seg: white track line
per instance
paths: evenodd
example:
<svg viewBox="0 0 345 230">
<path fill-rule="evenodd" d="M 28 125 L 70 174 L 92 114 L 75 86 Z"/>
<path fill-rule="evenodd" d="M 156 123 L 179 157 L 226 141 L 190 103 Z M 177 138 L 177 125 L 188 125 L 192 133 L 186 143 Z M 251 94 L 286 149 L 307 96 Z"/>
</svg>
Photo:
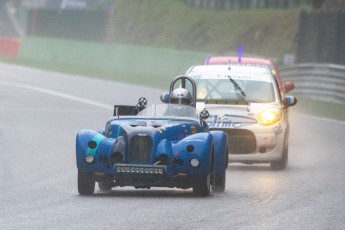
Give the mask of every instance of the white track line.
<svg viewBox="0 0 345 230">
<path fill-rule="evenodd" d="M 7 82 L 0 82 L 1 85 L 9 86 L 14 87 L 23 88 L 40 92 L 63 98 L 75 101 L 82 103 L 99 107 L 105 109 L 109 110 L 113 110 L 113 106 L 106 104 L 101 103 L 94 101 L 85 99 L 68 94 L 59 92 L 57 91 L 47 89 L 29 85 L 23 84 L 19 84 Z"/>
</svg>

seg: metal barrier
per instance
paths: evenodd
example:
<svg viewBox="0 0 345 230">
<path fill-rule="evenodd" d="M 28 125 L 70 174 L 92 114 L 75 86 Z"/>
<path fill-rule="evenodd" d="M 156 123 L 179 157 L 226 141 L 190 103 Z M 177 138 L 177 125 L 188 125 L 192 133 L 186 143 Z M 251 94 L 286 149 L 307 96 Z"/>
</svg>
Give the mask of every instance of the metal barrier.
<svg viewBox="0 0 345 230">
<path fill-rule="evenodd" d="M 266 8 L 280 8 L 284 9 L 302 6 L 309 5 L 311 4 L 311 0 L 185 0 L 188 4 L 197 7 L 208 8 L 213 9 L 234 10 L 243 9 Z"/>
<path fill-rule="evenodd" d="M 280 73 L 284 81 L 292 81 L 295 85 L 295 89 L 291 92 L 298 94 L 314 99 L 323 101 L 334 102 L 339 103 L 345 105 L 345 66 L 341 65 L 331 64 L 322 64 L 306 63 L 304 64 L 299 64 L 293 65 L 286 67 L 280 68 Z"/>
</svg>

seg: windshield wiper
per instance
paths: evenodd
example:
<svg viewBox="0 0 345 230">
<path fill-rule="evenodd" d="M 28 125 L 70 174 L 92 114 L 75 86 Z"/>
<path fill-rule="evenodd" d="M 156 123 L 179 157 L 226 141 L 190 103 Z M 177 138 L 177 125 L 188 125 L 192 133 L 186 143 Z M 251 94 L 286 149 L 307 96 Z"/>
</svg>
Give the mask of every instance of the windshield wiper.
<svg viewBox="0 0 345 230">
<path fill-rule="evenodd" d="M 241 99 L 242 101 L 246 101 L 246 95 L 242 89 L 237 83 L 235 80 L 234 80 L 229 76 L 227 76 L 233 85 L 235 89 L 236 93 L 236 94 L 240 100 Z"/>
<path fill-rule="evenodd" d="M 231 78 L 231 76 L 226 76 L 228 77 L 230 81 L 233 85 L 235 89 L 236 96 L 242 101 L 246 102 L 247 108 L 248 113 L 249 111 L 249 107 L 250 103 L 249 102 L 246 98 L 246 95 L 242 88 L 240 87 L 236 81 Z"/>
</svg>

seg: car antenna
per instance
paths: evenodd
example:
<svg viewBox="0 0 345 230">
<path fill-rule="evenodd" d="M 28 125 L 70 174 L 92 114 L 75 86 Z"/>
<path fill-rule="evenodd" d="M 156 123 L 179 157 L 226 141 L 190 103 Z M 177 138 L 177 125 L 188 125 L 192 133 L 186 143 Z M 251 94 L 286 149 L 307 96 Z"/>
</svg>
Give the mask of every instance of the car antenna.
<svg viewBox="0 0 345 230">
<path fill-rule="evenodd" d="M 228 63 L 228 70 L 231 70 L 231 66 L 230 63 L 231 65 L 231 60 L 229 58 Z"/>
<path fill-rule="evenodd" d="M 228 70 L 231 70 L 231 58 L 229 58 L 228 61 L 227 65 L 228 63 Z M 229 53 L 231 54 L 231 52 Z M 232 55 L 230 55 L 230 56 L 231 56 Z"/>
</svg>

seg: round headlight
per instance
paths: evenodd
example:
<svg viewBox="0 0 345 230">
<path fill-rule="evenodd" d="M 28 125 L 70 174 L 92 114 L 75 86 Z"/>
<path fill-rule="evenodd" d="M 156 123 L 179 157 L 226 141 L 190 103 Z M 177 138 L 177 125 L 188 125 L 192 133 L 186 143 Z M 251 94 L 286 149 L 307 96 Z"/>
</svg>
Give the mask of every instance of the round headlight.
<svg viewBox="0 0 345 230">
<path fill-rule="evenodd" d="M 95 159 L 95 157 L 93 155 L 89 154 L 90 155 L 86 155 L 85 158 L 85 162 L 89 164 L 93 163 Z"/>
<path fill-rule="evenodd" d="M 191 159 L 190 163 L 192 167 L 198 167 L 200 163 L 200 161 L 198 159 L 194 158 L 192 159 Z"/>
<path fill-rule="evenodd" d="M 270 125 L 274 124 L 279 121 L 280 121 L 281 117 L 282 117 L 282 113 L 280 109 L 276 108 L 270 108 L 272 109 L 267 109 L 263 111 L 258 114 L 258 119 L 257 117 L 258 122 L 262 125 Z"/>
</svg>

